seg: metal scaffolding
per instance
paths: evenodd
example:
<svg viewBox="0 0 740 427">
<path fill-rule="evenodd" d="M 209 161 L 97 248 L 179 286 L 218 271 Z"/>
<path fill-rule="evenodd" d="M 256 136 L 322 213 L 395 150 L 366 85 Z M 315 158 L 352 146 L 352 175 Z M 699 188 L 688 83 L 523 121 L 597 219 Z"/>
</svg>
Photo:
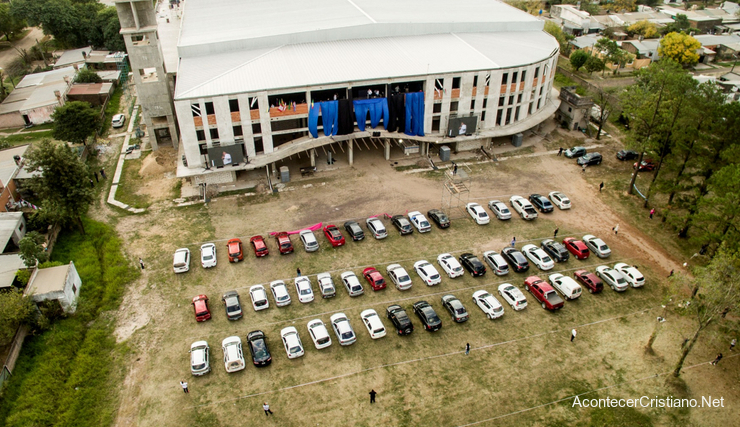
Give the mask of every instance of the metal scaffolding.
<svg viewBox="0 0 740 427">
<path fill-rule="evenodd" d="M 453 211 L 462 210 L 464 214 L 465 206 L 469 201 L 472 180 L 470 175 L 471 169 L 465 165 L 455 165 L 454 162 L 452 166 L 445 171 L 445 178 L 443 183 L 442 202 L 442 209 L 448 216 L 452 217 Z"/>
</svg>

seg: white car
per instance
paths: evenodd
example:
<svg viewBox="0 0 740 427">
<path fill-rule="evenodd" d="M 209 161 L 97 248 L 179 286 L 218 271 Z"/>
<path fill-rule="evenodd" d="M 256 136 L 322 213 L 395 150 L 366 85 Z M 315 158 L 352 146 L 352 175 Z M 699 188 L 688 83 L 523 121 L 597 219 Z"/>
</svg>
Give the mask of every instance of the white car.
<svg viewBox="0 0 740 427">
<path fill-rule="evenodd" d="M 314 296 L 310 280 L 307 276 L 300 276 L 295 278 L 294 283 L 298 297 L 299 301 L 302 303 L 308 303 L 314 301 Z"/>
<path fill-rule="evenodd" d="M 606 245 L 602 239 L 598 238 L 593 235 L 583 235 L 583 240 L 586 245 L 590 250 L 600 258 L 606 258 L 610 256 L 611 252 L 610 248 Z"/>
<path fill-rule="evenodd" d="M 576 299 L 581 296 L 582 292 L 582 288 L 573 278 L 556 273 L 549 276 L 549 280 L 553 287 L 559 291 L 566 299 L 571 300 Z"/>
<path fill-rule="evenodd" d="M 527 300 L 524 294 L 516 287 L 508 283 L 500 284 L 497 290 L 502 297 L 513 309 L 517 311 L 525 309 L 527 306 Z"/>
<path fill-rule="evenodd" d="M 173 261 L 173 268 L 175 273 L 184 273 L 189 271 L 190 259 L 190 250 L 187 248 L 180 248 L 175 251 Z"/>
<path fill-rule="evenodd" d="M 291 326 L 281 329 L 281 335 L 282 341 L 288 357 L 291 359 L 300 357 L 304 355 L 304 349 L 296 328 Z"/>
<path fill-rule="evenodd" d="M 489 224 L 490 218 L 486 211 L 477 203 L 468 203 L 466 206 L 466 210 L 469 214 L 475 221 L 478 225 L 482 225 Z"/>
<path fill-rule="evenodd" d="M 287 286 L 285 284 L 282 280 L 277 280 L 270 283 L 270 288 L 272 292 L 276 305 L 276 306 L 281 307 L 289 305 L 291 302 L 291 298 L 288 292 Z"/>
<path fill-rule="evenodd" d="M 555 264 L 551 257 L 543 250 L 539 247 L 532 244 L 528 244 L 522 247 L 522 252 L 526 255 L 529 260 L 539 268 L 544 271 L 550 270 L 554 268 Z"/>
<path fill-rule="evenodd" d="M 381 338 L 386 336 L 386 330 L 380 318 L 377 313 L 374 309 L 368 309 L 363 311 L 362 311 L 360 315 L 372 339 L 376 339 Z"/>
<path fill-rule="evenodd" d="M 479 290 L 474 293 L 472 297 L 474 302 L 486 315 L 490 319 L 495 319 L 501 317 L 504 313 L 503 307 L 495 297 L 488 292 L 483 290 Z"/>
<path fill-rule="evenodd" d="M 255 285 L 250 287 L 249 291 L 252 302 L 253 307 L 255 311 L 263 310 L 269 308 L 269 303 L 266 292 L 264 286 L 260 285 Z"/>
<path fill-rule="evenodd" d="M 414 270 L 419 276 L 428 286 L 432 286 L 441 283 L 441 277 L 439 273 L 436 269 L 432 264 L 425 260 L 420 260 L 414 264 Z"/>
<path fill-rule="evenodd" d="M 225 368 L 228 373 L 236 372 L 245 368 L 245 360 L 243 355 L 242 342 L 238 335 L 225 338 L 222 342 L 222 348 L 224 355 L 224 360 Z"/>
<path fill-rule="evenodd" d="M 464 273 L 464 271 L 457 259 L 447 252 L 443 254 L 439 255 L 437 259 L 438 263 L 447 274 L 449 278 L 454 278 L 462 276 Z"/>
<path fill-rule="evenodd" d="M 562 210 L 571 209 L 572 205 L 570 200 L 564 193 L 557 191 L 552 191 L 548 195 L 552 203 Z"/>
<path fill-rule="evenodd" d="M 410 289 L 412 285 L 412 281 L 409 275 L 406 271 L 401 265 L 397 264 L 390 264 L 386 269 L 387 274 L 399 290 L 406 290 Z"/>
<path fill-rule="evenodd" d="M 330 298 L 336 296 L 336 289 L 332 279 L 330 273 L 321 273 L 317 275 L 317 280 L 320 291 L 323 298 Z"/>
<path fill-rule="evenodd" d="M 431 231 L 431 226 L 429 222 L 426 218 L 422 213 L 417 211 L 414 211 L 407 214 L 411 222 L 418 231 L 419 233 L 423 233 Z"/>
<path fill-rule="evenodd" d="M 216 245 L 212 243 L 207 243 L 202 245 L 200 249 L 201 255 L 201 263 L 203 268 L 209 268 L 217 266 L 216 249 Z"/>
<path fill-rule="evenodd" d="M 502 276 L 508 274 L 510 270 L 508 265 L 502 256 L 498 252 L 494 251 L 487 251 L 483 253 L 483 257 L 485 261 L 496 275 Z"/>
<path fill-rule="evenodd" d="M 369 231 L 371 232 L 375 239 L 383 239 L 387 237 L 387 231 L 384 225 L 381 220 L 375 217 L 366 219 L 366 225 Z"/>
<path fill-rule="evenodd" d="M 319 250 L 319 244 L 312 230 L 302 230 L 299 234 L 300 239 L 304 247 L 307 252 L 313 252 Z"/>
<path fill-rule="evenodd" d="M 533 205 L 526 199 L 517 195 L 515 195 L 510 198 L 510 203 L 515 211 L 520 214 L 521 218 L 527 220 L 533 220 L 537 218 L 537 213 Z"/>
<path fill-rule="evenodd" d="M 624 278 L 633 288 L 642 287 L 645 283 L 645 279 L 642 273 L 635 267 L 629 265 L 625 263 L 617 263 L 614 267 L 614 269 L 620 272 Z"/>
<path fill-rule="evenodd" d="M 307 322 L 307 327 L 312 340 L 317 350 L 318 349 L 322 349 L 328 347 L 332 344 L 331 339 L 327 330 L 324 323 L 319 319 L 315 319 Z"/>
<path fill-rule="evenodd" d="M 330 317 L 331 324 L 334 331 L 339 341 L 340 345 L 344 346 L 353 344 L 356 340 L 356 336 L 351 326 L 348 317 L 343 313 L 336 313 Z"/>
<path fill-rule="evenodd" d="M 344 285 L 348 292 L 351 297 L 362 295 L 365 292 L 359 280 L 353 272 L 349 271 L 341 274 L 340 276 Z"/>
<path fill-rule="evenodd" d="M 502 202 L 498 200 L 493 200 L 488 203 L 489 208 L 499 220 L 507 220 L 511 219 L 511 212 L 506 205 Z"/>
<path fill-rule="evenodd" d="M 191 358 L 191 374 L 194 376 L 201 376 L 211 372 L 209 354 L 209 347 L 206 341 L 196 341 L 191 346 L 190 352 Z"/>
<path fill-rule="evenodd" d="M 119 128 L 123 127 L 125 122 L 126 118 L 124 114 L 117 114 L 112 117 L 111 127 L 114 128 Z"/>
<path fill-rule="evenodd" d="M 628 282 L 625 279 L 619 271 L 612 269 L 607 266 L 603 265 L 596 268 L 596 275 L 603 280 L 605 284 L 609 286 L 614 290 L 618 292 L 622 292 L 627 290 L 629 286 Z"/>
</svg>

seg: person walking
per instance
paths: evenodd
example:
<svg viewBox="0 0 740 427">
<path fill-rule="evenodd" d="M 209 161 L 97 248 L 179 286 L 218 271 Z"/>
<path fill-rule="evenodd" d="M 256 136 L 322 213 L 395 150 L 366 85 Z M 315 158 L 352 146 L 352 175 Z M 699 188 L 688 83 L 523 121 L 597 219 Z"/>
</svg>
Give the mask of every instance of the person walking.
<svg viewBox="0 0 740 427">
<path fill-rule="evenodd" d="M 106 172 L 105 174 L 104 168 L 101 168 L 100 170 L 100 174 L 102 178 L 103 179 L 107 179 Z"/>
<path fill-rule="evenodd" d="M 89 180 L 91 187 L 92 188 L 96 187 L 95 186 L 95 185 L 91 177 Z"/>
<path fill-rule="evenodd" d="M 557 156 L 561 156 L 563 152 L 563 148 L 561 147 L 560 146 Z"/>
<path fill-rule="evenodd" d="M 577 333 L 577 331 L 574 327 L 571 332 L 571 334 L 570 341 L 573 342 L 576 337 Z"/>
<path fill-rule="evenodd" d="M 599 186 L 599 190 L 601 193 L 604 187 L 604 183 L 602 181 Z"/>
<path fill-rule="evenodd" d="M 655 208 L 652 208 L 649 213 L 649 218 L 652 219 L 653 219 L 653 217 L 655 213 Z"/>
<path fill-rule="evenodd" d="M 375 399 L 377 392 L 374 391 L 374 389 L 371 389 L 371 392 L 369 392 L 370 398 L 370 404 L 375 403 Z"/>
<path fill-rule="evenodd" d="M 734 351 L 734 347 L 736 346 L 737 340 L 736 338 L 733 338 L 730 344 L 730 350 L 733 351 Z"/>
<path fill-rule="evenodd" d="M 263 404 L 263 409 L 265 413 L 266 416 L 273 415 L 273 413 L 270 409 L 269 403 L 265 402 Z"/>
<path fill-rule="evenodd" d="M 141 270 L 144 270 L 145 269 L 145 265 L 143 259 L 141 258 L 139 258 L 139 262 Z"/>
<path fill-rule="evenodd" d="M 188 383 L 184 381 L 180 381 L 180 384 L 185 394 L 189 393 L 188 384 Z"/>
<path fill-rule="evenodd" d="M 300 268 L 297 268 L 296 273 L 297 271 L 297 277 L 301 277 L 301 272 Z"/>
<path fill-rule="evenodd" d="M 516 237 L 513 237 L 510 243 L 511 247 L 514 248 L 516 243 Z"/>
<path fill-rule="evenodd" d="M 585 173 L 586 169 L 586 166 L 588 165 L 584 164 L 582 166 L 582 173 Z"/>
<path fill-rule="evenodd" d="M 469 355 L 470 349 L 470 344 L 468 343 L 466 343 L 466 346 L 465 355 Z"/>
<path fill-rule="evenodd" d="M 100 183 L 99 182 L 98 172 L 94 171 L 94 175 L 96 183 Z"/>
<path fill-rule="evenodd" d="M 458 165 L 455 163 L 453 163 L 454 167 L 453 168 L 453 175 L 456 175 L 457 173 Z"/>
<path fill-rule="evenodd" d="M 669 278 L 673 276 L 674 274 L 674 270 L 672 269 L 667 277 Z"/>
<path fill-rule="evenodd" d="M 718 363 L 723 357 L 722 353 L 719 353 L 715 359 L 710 363 L 713 365 L 717 365 Z"/>
<path fill-rule="evenodd" d="M 619 230 L 619 224 L 615 225 L 612 230 L 616 233 L 614 234 L 617 235 Z"/>
<path fill-rule="evenodd" d="M 559 228 L 556 228 L 554 231 L 553 235 L 553 239 L 556 239 L 556 237 L 559 231 Z"/>
</svg>

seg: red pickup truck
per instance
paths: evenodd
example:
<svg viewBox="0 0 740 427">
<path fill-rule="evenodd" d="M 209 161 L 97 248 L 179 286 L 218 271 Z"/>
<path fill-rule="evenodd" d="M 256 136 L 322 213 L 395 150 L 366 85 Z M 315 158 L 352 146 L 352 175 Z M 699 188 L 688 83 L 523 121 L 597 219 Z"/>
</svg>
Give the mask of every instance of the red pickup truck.
<svg viewBox="0 0 740 427">
<path fill-rule="evenodd" d="M 537 276 L 530 276 L 525 279 L 525 289 L 531 293 L 541 304 L 542 308 L 553 311 L 562 308 L 565 302 L 549 284 Z"/>
</svg>

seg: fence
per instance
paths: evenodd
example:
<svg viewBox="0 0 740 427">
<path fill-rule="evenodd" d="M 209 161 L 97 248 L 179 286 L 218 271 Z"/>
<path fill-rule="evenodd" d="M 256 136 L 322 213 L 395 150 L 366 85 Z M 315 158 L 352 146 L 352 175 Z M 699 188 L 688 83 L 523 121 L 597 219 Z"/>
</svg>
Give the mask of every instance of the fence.
<svg viewBox="0 0 740 427">
<path fill-rule="evenodd" d="M 14 338 L 8 355 L 3 365 L 2 371 L 0 374 L 0 389 L 2 389 L 4 383 L 11 375 L 21 351 L 24 340 L 28 333 L 28 327 L 25 325 L 21 325 L 18 329 Z"/>
</svg>

